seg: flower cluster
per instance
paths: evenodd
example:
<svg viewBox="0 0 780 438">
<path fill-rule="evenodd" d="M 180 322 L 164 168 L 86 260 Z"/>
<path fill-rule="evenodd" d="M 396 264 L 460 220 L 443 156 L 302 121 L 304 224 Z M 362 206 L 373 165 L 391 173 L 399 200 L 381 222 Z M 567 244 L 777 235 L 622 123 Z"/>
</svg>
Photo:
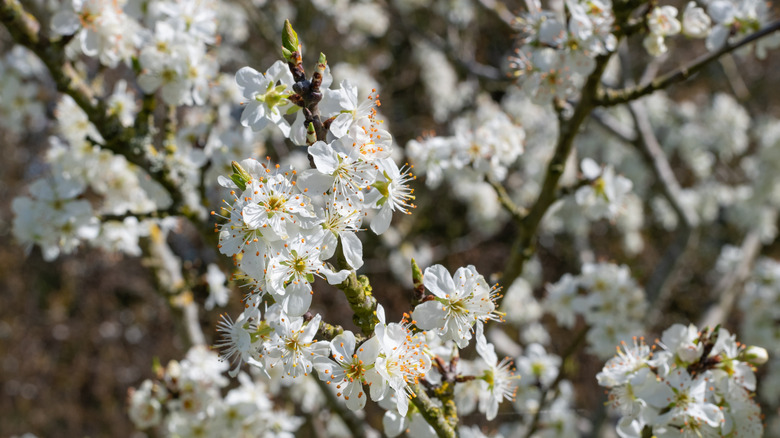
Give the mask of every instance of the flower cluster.
<svg viewBox="0 0 780 438">
<path fill-rule="evenodd" d="M 650 55 L 657 56 L 669 52 L 664 39 L 681 33 L 690 38 L 706 38 L 707 50 L 714 51 L 724 46 L 728 40 L 734 40 L 757 30 L 770 21 L 770 12 L 766 3 L 752 0 L 716 0 L 699 2 L 706 10 L 694 1 L 688 2 L 682 14 L 682 21 L 678 20 L 678 9 L 671 5 L 655 6 L 646 14 L 645 18 L 649 32 L 643 40 L 644 45 Z M 757 43 L 757 57 L 764 59 L 767 48 L 776 48 L 780 42 L 780 37 L 774 37 Z"/>
<path fill-rule="evenodd" d="M 129 416 L 138 430 L 159 427 L 169 436 L 207 436 L 212 437 L 255 436 L 273 438 L 292 438 L 304 420 L 285 410 L 273 409 L 274 404 L 270 398 L 272 388 L 261 380 L 244 373 L 239 376 L 240 385 L 228 391 L 223 395 L 222 391 L 230 382 L 223 374 L 227 366 L 216 354 L 202 347 L 193 347 L 183 360 L 170 362 L 164 369 L 159 369 L 160 377 L 158 381 L 146 380 L 137 388 L 129 392 Z"/>
<path fill-rule="evenodd" d="M 305 77 L 299 56 L 301 49 L 294 31 L 287 25 L 283 42 L 287 63 L 279 61 L 264 73 L 245 66 L 235 76 L 246 103 L 241 118 L 242 124 L 257 131 L 273 125 L 294 143 L 307 147 L 311 168 L 300 171 L 251 159 L 233 163 L 233 175 L 219 177 L 219 183 L 232 191 L 221 216 L 225 222 L 217 226 L 220 253 L 232 258 L 252 290 L 244 299 L 247 307 L 234 321 L 225 315 L 218 329 L 224 337 L 216 344 L 236 365 L 230 372 L 235 376 L 244 362 L 267 372 L 282 368 L 281 379 L 303 379 L 315 375 L 328 384 L 352 411 L 362 410 L 368 398 L 382 403 L 388 410 L 388 431 L 405 423 L 411 398 L 416 396 L 414 387 L 422 381 L 449 379 L 454 385 L 457 377 L 432 350 L 437 349 L 452 360 L 454 351 L 468 346 L 476 331 L 477 352 L 486 364 L 481 375 L 469 377 L 482 382 L 484 395 L 480 400 L 480 410 L 493 419 L 502 400 L 513 398 L 513 378 L 508 360 L 500 361 L 482 333 L 485 322 L 500 319 L 495 303 L 498 293 L 473 266 L 458 269 L 454 275 L 441 265 L 430 266 L 419 278 L 420 303 L 399 323 L 386 321 L 383 306 L 369 303 L 371 313 L 361 335 L 328 325 L 310 310 L 317 276 L 348 290 L 357 270 L 363 265 L 363 248 L 358 234 L 365 218 L 371 217 L 370 228 L 378 235 L 388 230 L 394 210 L 409 214 L 414 197 L 408 185 L 413 176 L 392 159 L 392 138 L 376 117 L 379 100 L 373 94 L 361 100 L 357 88 L 345 80 L 335 89 L 323 54 L 310 81 Z M 292 125 L 285 117 L 298 113 Z M 273 305 L 264 304 L 269 295 Z"/>
<path fill-rule="evenodd" d="M 558 282 L 547 287 L 547 295 L 543 303 L 546 310 L 553 315 L 561 326 L 570 328 L 574 326 L 577 316 L 581 315 L 589 327 L 587 338 L 591 352 L 600 357 L 607 357 L 611 354 L 614 345 L 642 331 L 643 327 L 641 323 L 647 308 L 643 290 L 639 287 L 631 276 L 628 267 L 605 263 L 585 264 L 580 275 L 565 274 Z"/>
<path fill-rule="evenodd" d="M 622 343 L 617 355 L 608 361 L 597 377 L 599 384 L 609 389 L 610 404 L 622 415 L 617 430 L 620 437 L 663 436 L 726 436 L 757 437 L 764 436 L 760 408 L 751 398 L 757 384 L 752 365 L 766 361 L 766 351 L 756 355 L 758 349 L 746 347 L 736 341 L 736 337 L 723 328 L 699 330 L 694 326 L 675 324 L 664 332 L 658 344 L 660 349 L 651 348 L 641 339 L 634 339 L 632 344 Z"/>
<path fill-rule="evenodd" d="M 617 39 L 613 33 L 614 17 L 611 1 L 566 1 L 567 19 L 562 21 L 554 12 L 541 9 L 541 3 L 536 0 L 527 0 L 528 11 L 516 19 L 516 26 L 522 35 L 511 64 L 515 71 L 515 75 L 521 78 L 523 90 L 537 101 L 548 102 L 553 98 L 568 99 L 576 96 L 584 82 L 585 77 L 592 72 L 595 67 L 594 57 L 615 51 Z"/>
</svg>

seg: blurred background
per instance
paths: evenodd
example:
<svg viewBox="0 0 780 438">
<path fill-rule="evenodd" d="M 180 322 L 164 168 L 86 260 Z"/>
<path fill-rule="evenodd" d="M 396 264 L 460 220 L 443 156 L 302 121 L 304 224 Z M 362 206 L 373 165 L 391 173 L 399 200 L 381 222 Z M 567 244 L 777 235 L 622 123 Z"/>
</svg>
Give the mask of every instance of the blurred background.
<svg viewBox="0 0 780 438">
<path fill-rule="evenodd" d="M 12 198 L 26 194 L 29 183 L 47 172 L 44 158 L 49 136 L 58 134 L 52 124 L 43 122 L 25 127 L 0 125 L 0 262 L 0 437 L 33 433 L 40 437 L 131 436 L 134 429 L 126 413 L 127 389 L 153 376 L 152 363 L 183 358 L 189 345 L 178 314 L 141 257 L 129 257 L 85 247 L 51 262 L 44 261 L 39 247 L 27 252 L 12 236 Z M 451 121 L 475 109 L 478 95 L 500 102 L 511 90 L 507 57 L 512 54 L 517 33 L 506 21 L 526 8 L 522 2 L 511 0 L 502 4 L 487 0 L 387 1 L 286 1 L 241 0 L 229 3 L 246 31 L 240 49 L 226 53 L 220 69 L 229 73 L 247 65 L 263 71 L 280 57 L 280 30 L 284 19 L 291 19 L 304 46 L 304 65 L 313 65 L 319 52 L 325 52 L 335 77 L 355 80 L 362 88 L 376 87 L 382 102 L 380 110 L 400 152 L 409 141 L 433 133 L 452 134 Z M 415 256 L 423 267 L 438 262 L 451 269 L 472 264 L 492 283 L 498 282 L 516 233 L 513 223 L 504 217 L 481 228 L 467 213 L 474 207 L 451 195 L 447 184 L 429 190 L 422 177 L 414 185 L 418 207 L 410 217 L 395 215 L 396 238 L 413 243 L 404 247 L 390 237 L 363 233 L 366 263 L 361 273 L 369 274 L 376 297 L 394 316 L 409 310 L 408 258 Z M 733 96 L 754 116 L 780 116 L 780 58 L 772 52 L 764 61 L 743 55 L 712 64 L 690 81 L 668 89 L 671 101 L 707 102 L 709 96 L 722 92 Z M 715 244 L 702 244 L 700 256 L 689 261 L 658 328 L 680 321 L 697 321 L 713 281 L 709 273 L 724 242 L 739 243 L 739 231 L 722 222 L 708 229 Z M 637 283 L 644 285 L 676 236 L 650 220 L 640 232 L 646 244 L 643 251 L 630 255 L 621 247 L 621 233 L 605 221 L 591 228 L 591 246 L 596 259 L 628 264 Z M 201 308 L 208 296 L 205 278 L 206 265 L 219 257 L 187 224 L 180 224 L 168 240 L 195 285 L 192 296 L 201 307 L 199 322 L 211 345 L 220 312 L 236 315 L 242 306 L 239 289 L 231 282 L 233 293 L 227 307 L 206 312 Z M 544 295 L 544 286 L 579 264 L 572 236 L 549 233 L 538 247 L 538 265 L 543 267 L 533 293 L 538 299 Z M 605 398 L 594 377 L 604 362 L 582 351 L 566 371 L 577 389 L 576 405 L 586 408 L 604 403 Z M 318 284 L 314 307 L 326 320 L 353 328 L 345 299 L 334 289 Z M 700 41 L 678 39 L 657 67 L 660 72 L 671 70 L 706 51 Z M 273 133 L 256 137 L 257 158 L 285 159 L 289 147 Z M 25 81 L 43 84 L 35 96 L 47 120 L 53 119 L 57 96 L 46 74 Z M 571 333 L 556 327 L 552 317 L 544 318 L 552 339 L 548 350 L 560 352 L 569 344 Z M 22 2 L 40 17 L 44 28 L 58 2 L 33 0 Z M 629 41 L 637 76 L 649 59 L 638 41 Z M 14 44 L 8 32 L 0 26 L 0 57 L 9 54 Z M 761 254 L 780 257 L 780 245 L 769 241 Z M 13 106 L 4 101 L 0 116 L 10 122 Z M 672 159 L 682 181 L 687 173 L 679 159 Z M 736 311 L 728 319 L 735 328 L 745 316 Z M 369 423 L 381 431 L 381 416 L 369 415 Z M 484 422 L 477 413 L 462 420 L 468 424 Z M 315 436 L 309 425 L 300 430 L 300 436 Z M 213 209 L 223 194 L 215 193 Z M 129 77 L 120 69 L 116 78 Z"/>
</svg>

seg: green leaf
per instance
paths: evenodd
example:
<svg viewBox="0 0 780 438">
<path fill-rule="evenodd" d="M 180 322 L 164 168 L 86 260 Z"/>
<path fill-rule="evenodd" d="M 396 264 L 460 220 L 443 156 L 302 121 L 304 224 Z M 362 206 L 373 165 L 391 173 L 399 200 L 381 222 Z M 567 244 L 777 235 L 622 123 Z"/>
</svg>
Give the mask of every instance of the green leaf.
<svg viewBox="0 0 780 438">
<path fill-rule="evenodd" d="M 282 49 L 286 60 L 289 61 L 291 60 L 292 52 L 299 52 L 302 56 L 299 40 L 297 34 L 292 27 L 289 20 L 285 20 L 284 28 L 282 34 Z"/>
</svg>

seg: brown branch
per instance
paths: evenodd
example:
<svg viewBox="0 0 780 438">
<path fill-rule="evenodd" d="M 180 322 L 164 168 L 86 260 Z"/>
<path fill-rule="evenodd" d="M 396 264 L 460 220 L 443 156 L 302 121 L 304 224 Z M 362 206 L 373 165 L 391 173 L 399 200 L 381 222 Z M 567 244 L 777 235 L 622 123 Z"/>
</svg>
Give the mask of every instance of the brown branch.
<svg viewBox="0 0 780 438">
<path fill-rule="evenodd" d="M 682 82 L 701 70 L 709 64 L 724 55 L 771 34 L 780 29 L 780 19 L 766 26 L 762 29 L 733 44 L 726 44 L 718 50 L 701 56 L 689 64 L 662 76 L 645 85 L 634 86 L 619 90 L 600 90 L 595 103 L 599 106 L 611 106 L 632 101 L 640 97 L 665 88 L 675 83 Z"/>
<path fill-rule="evenodd" d="M 741 291 L 740 284 L 746 280 L 750 273 L 752 265 L 759 254 L 762 246 L 758 232 L 754 230 L 748 233 L 741 246 L 741 258 L 735 269 L 723 276 L 716 285 L 712 294 L 714 298 L 718 299 L 718 302 L 708 309 L 699 322 L 699 327 L 714 327 L 725 322 L 732 308 L 737 297 Z"/>
<path fill-rule="evenodd" d="M 487 182 L 492 186 L 495 191 L 499 201 L 504 208 L 511 215 L 513 220 L 518 223 L 521 223 L 527 212 L 523 207 L 519 206 L 514 202 L 504 186 L 500 182 L 496 181 L 488 175 L 486 175 Z"/>
<path fill-rule="evenodd" d="M 646 323 L 650 324 L 659 320 L 672 291 L 672 279 L 675 273 L 681 268 L 684 257 L 695 245 L 698 240 L 699 230 L 699 217 L 689 204 L 685 204 L 682 200 L 681 188 L 674 174 L 670 164 L 654 133 L 645 108 L 642 102 L 635 101 L 628 104 L 629 109 L 635 124 L 638 135 L 634 143 L 651 169 L 656 178 L 662 192 L 680 219 L 681 223 L 680 236 L 673 241 L 656 267 L 648 281 L 645 290 L 652 309 L 648 314 Z"/>
<path fill-rule="evenodd" d="M 559 110 L 559 119 L 560 133 L 554 154 L 547 166 L 541 190 L 536 200 L 529 211 L 520 221 L 519 232 L 514 244 L 501 281 L 507 288 L 521 274 L 525 263 L 534 252 L 534 238 L 537 232 L 539 225 L 549 208 L 558 197 L 558 183 L 563 173 L 566 163 L 573 147 L 573 142 L 583 122 L 589 115 L 595 106 L 595 98 L 602 74 L 611 55 L 602 55 L 596 58 L 596 65 L 594 70 L 588 77 L 581 94 L 581 98 L 569 120 L 563 119 L 563 112 Z"/>
</svg>

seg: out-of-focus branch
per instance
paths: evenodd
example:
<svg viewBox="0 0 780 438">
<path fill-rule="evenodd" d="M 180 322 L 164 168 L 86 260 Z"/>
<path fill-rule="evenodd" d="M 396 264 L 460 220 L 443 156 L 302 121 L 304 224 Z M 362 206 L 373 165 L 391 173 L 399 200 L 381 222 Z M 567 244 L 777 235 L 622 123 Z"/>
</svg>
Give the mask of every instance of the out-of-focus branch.
<svg viewBox="0 0 780 438">
<path fill-rule="evenodd" d="M 722 277 L 716 285 L 713 291 L 713 297 L 717 298 L 718 302 L 709 308 L 701 319 L 698 325 L 700 327 L 714 327 L 719 324 L 726 322 L 727 316 L 731 311 L 738 296 L 741 290 L 741 284 L 746 280 L 749 275 L 754 262 L 760 252 L 762 245 L 757 231 L 751 231 L 746 236 L 741 246 L 741 256 L 737 265 L 733 270 Z"/>
<path fill-rule="evenodd" d="M 771 34 L 780 29 L 780 19 L 766 26 L 762 29 L 748 36 L 733 44 L 726 44 L 719 50 L 701 56 L 689 64 L 655 79 L 649 83 L 618 90 L 600 90 L 595 103 L 600 106 L 610 106 L 629 102 L 678 82 L 682 82 L 701 70 L 709 64 L 724 55 Z"/>
<path fill-rule="evenodd" d="M 343 421 L 349 430 L 352 436 L 356 438 L 366 438 L 370 436 L 379 436 L 364 421 L 356 416 L 355 413 L 348 409 L 344 403 L 336 397 L 325 382 L 313 376 L 325 397 L 329 406 Z"/>
<path fill-rule="evenodd" d="M 105 101 L 94 97 L 92 91 L 78 76 L 66 58 L 62 42 L 51 42 L 40 38 L 38 21 L 26 12 L 19 0 L 0 0 L 0 20 L 17 43 L 29 49 L 38 56 L 46 67 L 59 91 L 70 96 L 85 113 L 105 141 L 100 147 L 123 156 L 130 162 L 145 170 L 153 180 L 162 185 L 171 197 L 173 207 L 180 207 L 183 203 L 184 197 L 171 170 L 161 162 L 153 159 L 147 151 L 149 145 L 146 138 L 149 129 L 141 129 L 137 132 L 134 127 L 124 128 L 116 115 L 112 115 L 107 109 Z M 154 104 L 153 100 L 144 99 L 144 114 L 150 114 Z"/>
<path fill-rule="evenodd" d="M 670 281 L 674 274 L 681 266 L 684 254 L 693 246 L 698 239 L 699 217 L 689 204 L 684 203 L 680 187 L 667 158 L 653 131 L 643 103 L 638 101 L 630 102 L 628 106 L 638 133 L 635 144 L 654 174 L 664 195 L 680 219 L 681 224 L 680 235 L 669 247 L 651 276 L 646 286 L 646 292 L 651 305 L 651 311 L 648 315 L 648 322 L 656 321 L 660 315 L 672 290 Z"/>
<path fill-rule="evenodd" d="M 729 54 L 719 59 L 720 64 L 732 90 L 737 98 L 741 102 L 746 102 L 750 100 L 750 92 L 740 72 L 737 64 L 734 59 L 733 55 Z"/>
<path fill-rule="evenodd" d="M 515 222 L 520 223 L 522 222 L 523 218 L 528 212 L 523 208 L 514 203 L 509 194 L 501 183 L 494 180 L 491 176 L 486 176 L 487 182 L 492 186 L 496 193 L 501 204 L 510 214 Z"/>
<path fill-rule="evenodd" d="M 497 17 L 508 26 L 513 27 L 515 16 L 504 3 L 498 0 L 478 0 L 478 3 L 488 10 L 496 14 Z"/>
<path fill-rule="evenodd" d="M 560 133 L 554 154 L 547 166 L 541 189 L 537 199 L 528 212 L 521 220 L 518 235 L 515 241 L 501 281 L 507 288 L 522 273 L 525 262 L 530 258 L 534 251 L 534 238 L 545 213 L 557 198 L 558 188 L 558 183 L 564 171 L 565 165 L 573 146 L 573 142 L 583 122 L 589 115 L 595 106 L 595 98 L 601 78 L 611 55 L 603 55 L 596 58 L 596 65 L 594 70 L 588 77 L 581 94 L 581 98 L 575 109 L 571 118 L 567 120 L 563 118 L 563 112 L 559 110 L 559 119 Z"/>
<path fill-rule="evenodd" d="M 627 144 L 632 145 L 636 142 L 636 134 L 634 130 L 622 123 L 616 118 L 604 110 L 596 108 L 591 115 L 591 118 L 600 126 L 619 139 Z"/>
<path fill-rule="evenodd" d="M 198 307 L 194 300 L 193 295 L 183 275 L 181 262 L 168 246 L 163 232 L 154 224 L 150 229 L 150 236 L 148 242 L 144 249 L 147 256 L 146 265 L 154 272 L 157 288 L 161 293 L 176 315 L 180 316 L 180 322 L 191 345 L 206 345 L 205 337 L 199 323 Z"/>
<path fill-rule="evenodd" d="M 579 348 L 582 343 L 585 340 L 589 327 L 584 327 L 571 342 L 561 356 L 561 366 L 555 380 L 548 386 L 542 389 L 540 395 L 539 405 L 529 426 L 526 433 L 525 438 L 530 438 L 538 430 L 542 412 L 545 410 L 545 404 L 548 393 L 553 390 L 557 391 L 559 385 L 564 377 L 564 367 L 566 360 L 570 358 Z"/>
</svg>

